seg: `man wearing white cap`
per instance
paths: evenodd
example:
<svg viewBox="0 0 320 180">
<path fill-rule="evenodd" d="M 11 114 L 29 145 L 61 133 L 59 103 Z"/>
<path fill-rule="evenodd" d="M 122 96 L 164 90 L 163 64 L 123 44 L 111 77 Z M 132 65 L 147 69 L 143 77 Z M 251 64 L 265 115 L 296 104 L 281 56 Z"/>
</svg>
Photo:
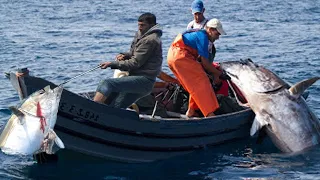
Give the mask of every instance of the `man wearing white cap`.
<svg viewBox="0 0 320 180">
<path fill-rule="evenodd" d="M 192 31 L 187 31 L 181 34 L 179 34 L 171 45 L 168 52 L 167 59 L 169 67 L 177 78 L 186 91 L 190 94 L 189 101 L 189 106 L 186 115 L 190 117 L 195 116 L 196 110 L 200 109 L 203 115 L 207 117 L 210 116 L 214 116 L 214 111 L 218 109 L 219 105 L 211 84 L 206 74 L 208 73 L 213 76 L 214 82 L 216 84 L 220 84 L 221 82 L 220 78 L 221 72 L 215 68 L 209 60 L 209 50 L 208 46 L 209 42 L 213 42 L 218 39 L 220 35 L 225 34 L 221 22 L 217 19 L 212 19 L 208 21 L 204 30 Z"/>
<path fill-rule="evenodd" d="M 210 29 L 211 30 L 215 31 L 215 37 L 218 38 L 214 40 L 220 39 L 219 38 L 219 36 L 222 35 L 226 35 L 226 34 L 223 28 L 222 29 L 222 25 L 221 23 L 218 19 L 214 18 L 210 20 L 209 20 L 206 25 L 205 29 L 206 29 L 208 33 Z M 214 41 L 215 40 L 211 41 L 214 42 Z"/>
</svg>

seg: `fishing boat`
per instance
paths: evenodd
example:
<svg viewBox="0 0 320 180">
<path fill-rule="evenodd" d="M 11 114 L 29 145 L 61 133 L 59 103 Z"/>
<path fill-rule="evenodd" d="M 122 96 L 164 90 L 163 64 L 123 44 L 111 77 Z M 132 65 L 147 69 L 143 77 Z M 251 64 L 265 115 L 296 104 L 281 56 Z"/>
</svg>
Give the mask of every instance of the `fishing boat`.
<svg viewBox="0 0 320 180">
<path fill-rule="evenodd" d="M 169 106 L 165 106 L 166 116 L 164 117 L 157 115 L 157 106 L 161 104 L 164 99 L 172 98 L 174 93 L 179 93 L 178 88 L 174 88 L 157 91 L 156 97 L 159 99 L 156 103 L 151 113 L 147 113 L 141 108 L 138 112 L 131 109 L 126 109 L 114 108 L 104 104 L 97 103 L 92 100 L 93 92 L 89 93 L 75 93 L 68 90 L 64 89 L 61 97 L 57 119 L 54 130 L 63 141 L 66 149 L 94 156 L 113 160 L 117 161 L 139 163 L 144 162 L 151 162 L 189 153 L 201 149 L 211 146 L 217 146 L 226 143 L 249 137 L 250 128 L 254 117 L 253 111 L 247 108 L 236 112 L 218 115 L 214 117 L 207 117 L 189 118 L 178 111 L 172 112 Z M 48 85 L 55 87 L 57 85 L 42 78 L 31 76 L 27 74 L 21 77 L 17 76 L 15 72 L 7 74 L 13 86 L 18 92 L 20 99 L 24 99 L 34 92 Z"/>
</svg>

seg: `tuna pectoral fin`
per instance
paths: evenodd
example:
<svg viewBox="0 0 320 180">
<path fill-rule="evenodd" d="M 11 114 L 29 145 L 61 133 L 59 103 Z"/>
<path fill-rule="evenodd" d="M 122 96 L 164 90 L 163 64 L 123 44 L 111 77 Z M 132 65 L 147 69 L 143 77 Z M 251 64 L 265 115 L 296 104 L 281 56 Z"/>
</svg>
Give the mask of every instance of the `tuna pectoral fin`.
<svg viewBox="0 0 320 180">
<path fill-rule="evenodd" d="M 65 147 L 63 142 L 62 141 L 55 132 L 51 129 L 50 128 L 50 133 L 53 135 L 55 143 L 56 143 L 59 148 L 64 149 Z"/>
<path fill-rule="evenodd" d="M 253 136 L 261 129 L 266 125 L 268 125 L 268 123 L 260 118 L 258 118 L 257 114 L 256 116 L 253 123 L 251 128 L 250 131 L 250 135 Z M 258 120 L 259 119 L 261 120 Z"/>
<path fill-rule="evenodd" d="M 64 144 L 61 139 L 57 136 L 56 135 L 55 142 L 59 148 L 64 149 L 65 148 Z"/>
<path fill-rule="evenodd" d="M 9 108 L 12 112 L 13 114 L 17 116 L 19 121 L 20 121 L 20 124 L 23 124 L 24 122 L 24 120 L 25 114 L 20 110 L 16 107 L 14 106 L 10 106 Z"/>
<path fill-rule="evenodd" d="M 318 80 L 320 79 L 320 77 L 314 77 L 312 78 L 311 78 L 307 80 L 302 81 L 292 86 L 289 90 L 290 94 L 295 97 L 297 98 L 301 96 L 302 93 L 314 83 Z"/>
<path fill-rule="evenodd" d="M 26 115 L 16 107 L 15 106 L 11 106 L 10 105 L 9 110 L 12 110 L 10 111 L 18 117 L 23 117 Z"/>
<path fill-rule="evenodd" d="M 17 116 L 20 120 L 25 116 L 28 115 L 26 116 L 31 116 L 37 118 L 38 118 L 40 117 L 30 113 L 29 112 L 22 109 L 20 108 L 19 110 L 18 108 L 14 106 L 10 106 L 9 108 L 12 112 L 13 114 Z"/>
</svg>

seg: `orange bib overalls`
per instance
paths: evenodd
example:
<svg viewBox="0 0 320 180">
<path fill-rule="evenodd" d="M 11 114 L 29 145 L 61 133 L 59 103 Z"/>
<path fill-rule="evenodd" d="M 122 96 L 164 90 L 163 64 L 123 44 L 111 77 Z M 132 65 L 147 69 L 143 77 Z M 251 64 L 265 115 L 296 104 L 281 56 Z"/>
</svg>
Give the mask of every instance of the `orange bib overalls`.
<svg viewBox="0 0 320 180">
<path fill-rule="evenodd" d="M 200 109 L 204 116 L 205 116 L 219 108 L 219 105 L 215 94 L 208 78 L 202 66 L 196 59 L 198 56 L 197 50 L 194 49 L 184 44 L 181 33 L 179 34 L 174 41 L 170 47 L 167 56 L 167 60 L 169 67 L 177 78 L 185 90 L 189 92 L 189 109 Z"/>
</svg>

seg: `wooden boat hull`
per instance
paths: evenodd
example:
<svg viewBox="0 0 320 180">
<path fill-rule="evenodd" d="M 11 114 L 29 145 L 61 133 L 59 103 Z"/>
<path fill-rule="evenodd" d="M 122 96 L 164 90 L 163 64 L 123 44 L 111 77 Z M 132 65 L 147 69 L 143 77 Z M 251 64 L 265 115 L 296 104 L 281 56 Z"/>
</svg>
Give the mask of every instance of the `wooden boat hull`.
<svg viewBox="0 0 320 180">
<path fill-rule="evenodd" d="M 136 112 L 123 109 L 113 108 L 103 104 L 96 103 L 91 100 L 67 90 L 64 90 L 61 98 L 57 120 L 55 127 L 55 131 L 65 144 L 66 148 L 72 150 L 94 156 L 125 162 L 150 162 L 188 153 L 198 149 L 202 149 L 208 146 L 213 146 L 244 138 L 249 137 L 250 128 L 255 114 L 249 109 L 210 118 L 185 119 L 181 118 L 166 118 L 152 117 L 147 115 L 139 116 Z M 57 86 L 50 82 L 40 78 L 29 76 L 15 78 L 11 78 L 11 82 L 20 85 L 18 91 L 21 99 L 42 88 L 48 85 Z"/>
</svg>

